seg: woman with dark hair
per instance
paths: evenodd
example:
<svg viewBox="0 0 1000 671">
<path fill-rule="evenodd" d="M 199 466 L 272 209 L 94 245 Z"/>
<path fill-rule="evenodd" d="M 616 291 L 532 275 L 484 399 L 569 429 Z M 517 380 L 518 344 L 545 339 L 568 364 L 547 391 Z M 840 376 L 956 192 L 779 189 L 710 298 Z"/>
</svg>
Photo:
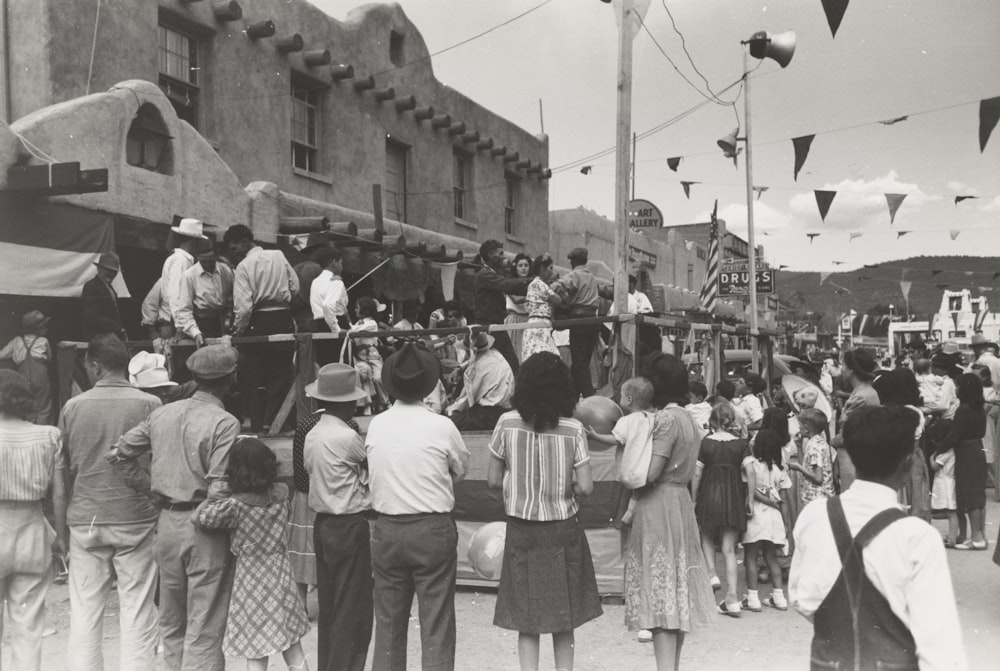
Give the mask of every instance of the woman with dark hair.
<svg viewBox="0 0 1000 671">
<path fill-rule="evenodd" d="M 685 635 L 696 627 L 713 622 L 716 609 L 695 516 L 694 505 L 688 488 L 695 474 L 701 439 L 699 427 L 683 406 L 688 402 L 688 375 L 684 364 L 675 356 L 660 353 L 649 359 L 642 373 L 654 386 L 653 405 L 658 408 L 652 432 L 652 453 L 646 485 L 638 499 L 624 557 L 625 570 L 626 624 L 630 630 L 651 630 L 658 669 L 677 669 Z"/>
<path fill-rule="evenodd" d="M 489 487 L 503 490 L 507 522 L 503 561 L 493 623 L 501 628 L 519 631 L 518 650 L 521 669 L 538 669 L 540 634 L 552 633 L 556 669 L 573 669 L 574 629 L 602 614 L 591 554 L 584 530 L 577 517 L 576 497 L 589 495 L 594 490 L 583 424 L 571 417 L 577 401 L 569 370 L 557 355 L 540 351 L 521 364 L 512 403 L 515 409 L 500 416 L 490 443 Z M 544 586 L 544 599 L 535 589 L 532 585 Z"/>
<path fill-rule="evenodd" d="M 850 415 L 865 407 L 876 407 L 881 405 L 878 394 L 872 385 L 877 369 L 877 365 L 873 356 L 867 349 L 860 348 L 844 352 L 841 378 L 841 382 L 852 391 L 844 403 L 839 421 L 840 431 L 831 441 L 831 446 L 837 450 L 836 464 L 839 475 L 839 491 L 844 492 L 855 480 L 855 470 L 850 456 L 844 447 L 842 429 Z"/>
<path fill-rule="evenodd" d="M 960 404 L 953 420 L 951 430 L 945 442 L 945 449 L 953 448 L 955 456 L 955 480 L 957 508 L 960 520 L 964 517 L 968 517 L 970 538 L 956 544 L 954 549 L 967 550 L 984 550 L 988 545 L 984 535 L 984 519 L 986 476 L 986 459 L 982 440 L 986 430 L 986 416 L 984 405 L 982 382 L 977 374 L 965 373 L 958 378 L 957 393 Z"/>
<path fill-rule="evenodd" d="M 527 322 L 529 318 L 529 307 L 526 300 L 526 296 L 505 294 L 507 315 L 504 320 L 504 324 L 518 324 Z M 510 267 L 510 275 L 516 279 L 526 279 L 532 277 L 533 259 L 525 253 L 517 253 Z M 520 361 L 528 358 L 522 354 L 522 343 L 524 335 L 524 330 L 508 331 L 515 353 Z"/>
<path fill-rule="evenodd" d="M 914 437 L 914 448 L 909 481 L 897 491 L 901 505 L 908 506 L 909 514 L 931 522 L 930 493 L 930 473 L 925 453 L 919 446 L 925 427 L 925 418 L 921 408 L 923 404 L 919 384 L 913 371 L 908 368 L 899 368 L 881 374 L 872 382 L 882 405 L 893 404 L 904 406 L 914 413 L 917 419 L 917 426 Z"/>
<path fill-rule="evenodd" d="M 524 331 L 521 346 L 522 362 L 535 353 L 544 351 L 559 355 L 559 351 L 552 338 L 552 321 L 553 307 L 561 304 L 561 297 L 548 286 L 555 278 L 553 259 L 547 254 L 541 254 L 532 263 L 532 273 L 533 279 L 529 285 L 525 298 L 528 311 L 528 321 L 539 322 L 538 326 Z"/>
<path fill-rule="evenodd" d="M 15 372 L 0 369 L 0 508 L 3 533 L 0 537 L 0 598 L 7 603 L 6 612 L 12 635 L 10 644 L 13 669 L 40 670 L 46 595 L 52 581 L 51 564 L 54 542 L 61 552 L 69 549 L 65 521 L 66 503 L 62 461 L 60 457 L 61 433 L 56 427 L 36 425 L 27 420 L 36 413 L 35 401 L 27 379 Z M 45 519 L 42 503 L 51 493 L 58 537 Z"/>
</svg>

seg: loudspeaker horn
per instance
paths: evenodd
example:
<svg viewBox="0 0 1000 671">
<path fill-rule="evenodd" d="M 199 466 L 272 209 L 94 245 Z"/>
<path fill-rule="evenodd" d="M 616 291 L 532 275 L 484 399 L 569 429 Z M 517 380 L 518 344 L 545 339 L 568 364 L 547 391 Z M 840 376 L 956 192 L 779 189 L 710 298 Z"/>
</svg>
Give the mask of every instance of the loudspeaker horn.
<svg viewBox="0 0 1000 671">
<path fill-rule="evenodd" d="M 762 31 L 755 33 L 748 41 L 751 56 L 759 59 L 770 58 L 775 61 L 783 68 L 789 64 L 793 57 L 796 45 L 796 35 L 794 31 L 790 30 L 780 33 L 772 34 Z"/>
<path fill-rule="evenodd" d="M 727 158 L 731 158 L 737 154 L 737 137 L 739 130 L 738 128 L 717 140 L 717 145 L 722 149 L 724 154 Z"/>
</svg>

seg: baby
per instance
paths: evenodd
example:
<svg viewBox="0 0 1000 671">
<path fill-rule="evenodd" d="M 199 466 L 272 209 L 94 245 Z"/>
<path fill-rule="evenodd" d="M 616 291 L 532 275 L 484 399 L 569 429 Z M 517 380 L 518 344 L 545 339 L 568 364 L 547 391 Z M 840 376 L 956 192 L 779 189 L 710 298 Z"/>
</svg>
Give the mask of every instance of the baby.
<svg viewBox="0 0 1000 671">
<path fill-rule="evenodd" d="M 621 389 L 621 405 L 626 414 L 618 420 L 611 434 L 599 434 L 589 425 L 585 427 L 588 437 L 604 444 L 617 446 L 616 459 L 618 466 L 619 480 L 629 491 L 645 486 L 652 454 L 652 432 L 654 413 L 650 408 L 653 394 L 653 386 L 647 378 L 637 377 L 626 380 Z M 627 510 L 622 518 L 622 524 L 631 524 L 637 499 L 633 492 L 630 496 Z"/>
</svg>

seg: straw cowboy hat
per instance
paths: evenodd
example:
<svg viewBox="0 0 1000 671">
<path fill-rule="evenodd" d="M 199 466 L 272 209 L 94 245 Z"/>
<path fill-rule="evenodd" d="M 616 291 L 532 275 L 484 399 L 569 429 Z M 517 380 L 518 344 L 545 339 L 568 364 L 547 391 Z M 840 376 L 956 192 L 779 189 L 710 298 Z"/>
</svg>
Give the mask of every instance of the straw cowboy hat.
<svg viewBox="0 0 1000 671">
<path fill-rule="evenodd" d="M 131 376 L 136 376 L 141 372 L 156 368 L 165 368 L 165 356 L 161 354 L 153 353 L 145 351 L 140 351 L 130 359 L 128 366 L 128 371 Z"/>
<path fill-rule="evenodd" d="M 315 381 L 305 386 L 305 393 L 310 397 L 318 400 L 330 402 L 349 402 L 358 400 L 367 396 L 366 392 L 359 387 L 359 379 L 357 370 L 348 364 L 336 363 L 326 364 L 321 368 Z"/>
<path fill-rule="evenodd" d="M 21 333 L 27 333 L 43 326 L 51 320 L 51 317 L 46 316 L 41 312 L 37 310 L 33 310 L 24 314 L 21 319 Z"/>
<path fill-rule="evenodd" d="M 204 225 L 202 221 L 192 218 L 182 218 L 177 226 L 172 226 L 170 230 L 177 234 L 183 236 L 197 239 L 208 240 L 203 231 Z"/>
<path fill-rule="evenodd" d="M 997 343 L 988 339 L 981 333 L 975 333 L 970 340 L 970 345 L 972 349 L 987 347 L 997 349 L 998 345 Z"/>
<path fill-rule="evenodd" d="M 423 399 L 434 390 L 440 378 L 440 364 L 436 356 L 412 343 L 407 343 L 399 351 L 392 355 L 385 361 L 382 372 L 382 380 L 384 388 L 390 396 L 407 401 L 414 401 Z"/>
<path fill-rule="evenodd" d="M 98 259 L 94 264 L 96 266 L 105 268 L 116 272 L 120 271 L 120 261 L 118 255 L 112 252 L 101 253 Z"/>
</svg>

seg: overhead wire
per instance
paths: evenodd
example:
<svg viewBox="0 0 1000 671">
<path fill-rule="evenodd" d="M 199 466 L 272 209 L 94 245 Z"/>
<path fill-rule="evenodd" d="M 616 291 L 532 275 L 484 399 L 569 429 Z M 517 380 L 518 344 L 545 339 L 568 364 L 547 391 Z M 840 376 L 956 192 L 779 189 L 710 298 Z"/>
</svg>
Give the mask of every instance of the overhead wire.
<svg viewBox="0 0 1000 671">
<path fill-rule="evenodd" d="M 738 95 L 732 102 L 728 101 L 723 101 L 712 89 L 708 80 L 695 63 L 693 58 L 686 45 L 686 41 L 684 36 L 677 26 L 676 22 L 667 4 L 666 0 L 661 0 L 662 5 L 670 20 L 673 29 L 680 39 L 682 48 L 692 68 L 704 82 L 706 90 L 721 104 L 731 105 L 735 105 L 735 100 L 738 99 Z"/>
</svg>

